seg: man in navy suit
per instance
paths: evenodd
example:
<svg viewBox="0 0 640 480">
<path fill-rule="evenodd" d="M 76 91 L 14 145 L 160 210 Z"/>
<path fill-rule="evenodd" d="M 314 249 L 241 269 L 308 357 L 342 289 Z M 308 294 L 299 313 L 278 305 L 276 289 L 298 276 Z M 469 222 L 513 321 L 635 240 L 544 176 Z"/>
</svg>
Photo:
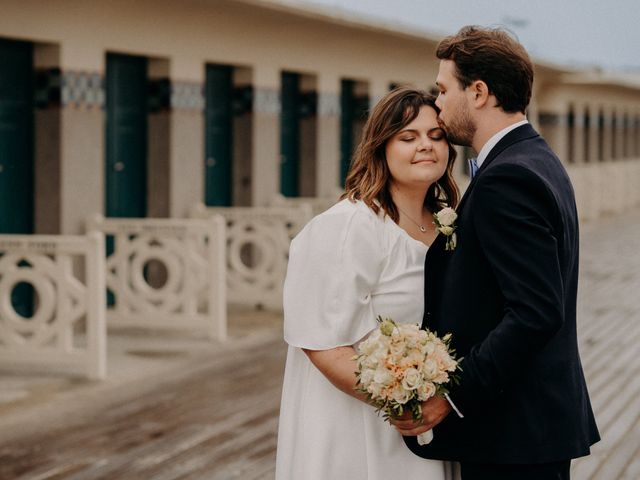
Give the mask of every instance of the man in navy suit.
<svg viewBox="0 0 640 480">
<path fill-rule="evenodd" d="M 463 480 L 524 480 L 569 479 L 570 459 L 590 454 L 590 446 L 599 440 L 578 351 L 576 332 L 576 299 L 578 279 L 578 224 L 573 189 L 560 160 L 526 120 L 525 112 L 531 96 L 534 68 L 524 48 L 504 30 L 468 26 L 438 44 L 437 55 L 441 61 L 438 77 L 440 120 L 453 144 L 471 146 L 478 154 L 477 162 L 469 168 L 475 174 L 457 209 L 457 245 L 453 251 L 444 249 L 446 239 L 441 234 L 428 250 L 425 267 L 425 312 L 423 325 L 441 335 L 451 331 L 456 352 L 463 357 L 460 385 L 451 387 L 447 398 L 435 397 L 423 404 L 424 421 L 421 425 L 409 420 L 394 422 L 413 452 L 426 458 L 460 461 Z M 434 439 L 429 445 L 419 446 L 413 436 L 434 427 Z"/>
</svg>

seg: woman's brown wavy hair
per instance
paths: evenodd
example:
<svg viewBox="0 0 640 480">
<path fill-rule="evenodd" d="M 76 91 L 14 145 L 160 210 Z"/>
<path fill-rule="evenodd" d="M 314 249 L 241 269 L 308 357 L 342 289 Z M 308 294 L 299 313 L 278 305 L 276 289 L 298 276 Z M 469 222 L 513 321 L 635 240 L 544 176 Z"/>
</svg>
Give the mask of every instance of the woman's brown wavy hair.
<svg viewBox="0 0 640 480">
<path fill-rule="evenodd" d="M 422 106 L 429 106 L 439 113 L 439 109 L 435 103 L 435 97 L 423 91 L 406 87 L 398 87 L 384 96 L 374 108 L 364 127 L 362 138 L 353 156 L 345 184 L 345 190 L 340 199 L 348 198 L 352 201 L 361 200 L 378 214 L 380 207 L 397 223 L 399 220 L 399 214 L 390 192 L 392 177 L 386 161 L 385 149 L 387 141 L 417 117 Z M 456 208 L 459 197 L 459 191 L 453 177 L 453 169 L 457 152 L 449 142 L 448 164 L 445 173 L 439 180 L 430 186 L 425 197 L 424 205 L 432 214 L 447 206 Z"/>
</svg>

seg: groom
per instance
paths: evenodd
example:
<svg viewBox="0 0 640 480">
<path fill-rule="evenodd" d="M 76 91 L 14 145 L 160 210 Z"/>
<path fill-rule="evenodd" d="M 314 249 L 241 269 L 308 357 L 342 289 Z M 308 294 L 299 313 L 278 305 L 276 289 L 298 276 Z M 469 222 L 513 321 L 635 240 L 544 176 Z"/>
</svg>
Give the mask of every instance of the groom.
<svg viewBox="0 0 640 480">
<path fill-rule="evenodd" d="M 447 400 L 437 396 L 423 404 L 424 422 L 420 426 L 409 420 L 394 422 L 402 435 L 416 435 L 436 425 L 432 444 L 420 447 L 412 436 L 404 437 L 410 449 L 420 457 L 460 461 L 463 480 L 525 480 L 568 479 L 571 459 L 589 454 L 589 447 L 599 439 L 578 352 L 576 333 L 576 297 L 578 278 L 578 223 L 572 185 L 560 161 L 524 116 L 532 93 L 533 66 L 524 48 L 503 30 L 467 26 L 439 43 L 436 54 L 441 61 L 438 76 L 440 119 L 452 143 L 473 147 L 478 154 L 476 172 L 458 208 L 456 249 L 445 251 L 445 237 L 439 236 L 427 253 L 426 264 L 424 326 L 441 335 L 451 331 L 457 354 L 463 357 L 460 386 L 451 386 Z"/>
</svg>

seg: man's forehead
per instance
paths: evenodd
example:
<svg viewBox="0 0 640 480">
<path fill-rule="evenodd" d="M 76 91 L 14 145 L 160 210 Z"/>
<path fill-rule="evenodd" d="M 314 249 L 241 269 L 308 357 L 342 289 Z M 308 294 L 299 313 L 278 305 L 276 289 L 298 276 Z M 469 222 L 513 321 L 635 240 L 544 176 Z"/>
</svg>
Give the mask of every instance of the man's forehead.
<svg viewBox="0 0 640 480">
<path fill-rule="evenodd" d="M 440 66 L 435 83 L 438 86 L 443 86 L 443 84 L 449 84 L 455 80 L 455 64 L 453 61 L 449 61 L 441 60 Z"/>
<path fill-rule="evenodd" d="M 444 60 L 444 59 L 440 61 L 439 68 L 439 74 L 452 74 L 455 68 L 455 64 L 456 63 L 451 60 Z"/>
</svg>

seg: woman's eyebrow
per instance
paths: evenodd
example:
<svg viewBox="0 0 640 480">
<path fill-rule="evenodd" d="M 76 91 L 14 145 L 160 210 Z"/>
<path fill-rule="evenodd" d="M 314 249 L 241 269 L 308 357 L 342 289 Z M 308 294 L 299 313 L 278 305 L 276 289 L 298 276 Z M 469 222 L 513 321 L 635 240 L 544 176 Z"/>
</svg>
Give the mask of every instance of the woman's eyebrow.
<svg viewBox="0 0 640 480">
<path fill-rule="evenodd" d="M 398 134 L 407 133 L 418 133 L 420 132 L 416 129 L 412 129 L 408 128 L 402 130 L 398 132 Z M 444 130 L 442 127 L 438 126 L 432 128 L 428 130 L 427 131 L 428 134 L 432 133 L 436 131 L 442 131 L 444 134 Z"/>
</svg>

